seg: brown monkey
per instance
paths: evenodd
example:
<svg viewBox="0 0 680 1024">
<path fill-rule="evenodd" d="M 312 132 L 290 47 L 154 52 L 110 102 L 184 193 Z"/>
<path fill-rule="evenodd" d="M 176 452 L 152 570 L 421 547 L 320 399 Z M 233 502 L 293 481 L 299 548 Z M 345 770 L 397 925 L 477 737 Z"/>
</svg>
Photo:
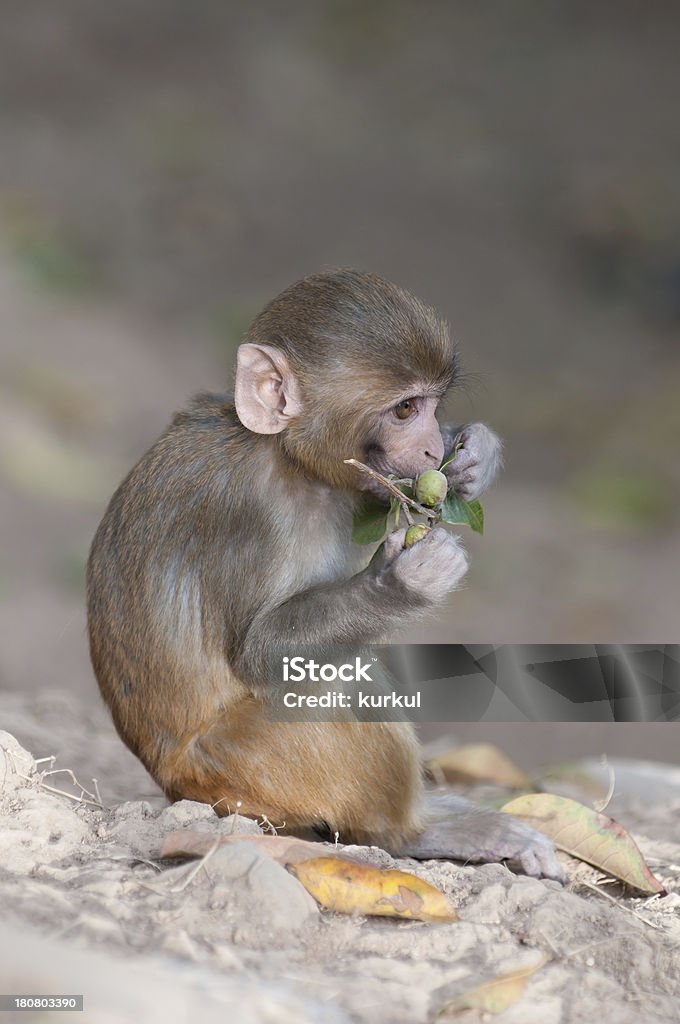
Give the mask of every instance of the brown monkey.
<svg viewBox="0 0 680 1024">
<path fill-rule="evenodd" d="M 467 572 L 467 558 L 457 539 L 439 527 L 411 549 L 403 550 L 401 533 L 390 538 L 381 560 L 356 573 L 351 548 L 352 511 L 363 489 L 382 490 L 343 461 L 354 456 L 382 472 L 408 477 L 437 466 L 460 439 L 464 446 L 446 472 L 457 491 L 471 499 L 493 478 L 500 461 L 500 440 L 483 424 L 439 428 L 435 408 L 456 377 L 456 356 L 445 325 L 434 312 L 405 291 L 377 277 L 348 270 L 311 276 L 287 288 L 258 315 L 238 353 L 234 397 L 204 394 L 176 418 L 118 488 L 94 539 L 88 566 L 88 614 L 91 656 L 96 676 L 119 733 L 171 799 L 187 798 L 213 803 L 220 814 L 240 801 L 243 814 L 265 815 L 294 829 L 313 827 L 337 831 L 344 842 L 373 842 L 410 855 L 474 859 L 518 859 L 530 875 L 562 876 L 549 840 L 508 816 L 478 808 L 457 798 L 429 802 L 424 797 L 415 736 L 411 725 L 351 721 L 276 723 L 268 715 L 270 654 L 287 643 L 377 642 L 445 598 Z"/>
</svg>

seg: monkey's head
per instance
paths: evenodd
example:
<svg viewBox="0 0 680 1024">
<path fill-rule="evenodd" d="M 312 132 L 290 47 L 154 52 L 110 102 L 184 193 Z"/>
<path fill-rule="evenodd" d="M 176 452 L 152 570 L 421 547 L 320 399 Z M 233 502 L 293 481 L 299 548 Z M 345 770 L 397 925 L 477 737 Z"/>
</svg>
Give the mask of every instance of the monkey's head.
<svg viewBox="0 0 680 1024">
<path fill-rule="evenodd" d="M 442 438 L 435 414 L 438 403 L 453 382 L 456 371 L 456 353 L 445 323 L 428 307 L 406 291 L 374 275 L 342 270 L 307 277 L 286 289 L 263 309 L 251 326 L 246 343 L 239 347 L 235 386 L 236 411 L 242 424 L 253 433 L 279 435 L 281 449 L 304 473 L 348 490 L 373 489 L 368 477 L 345 465 L 344 459 L 357 458 L 386 475 L 408 478 L 440 465 L 444 454 Z"/>
</svg>

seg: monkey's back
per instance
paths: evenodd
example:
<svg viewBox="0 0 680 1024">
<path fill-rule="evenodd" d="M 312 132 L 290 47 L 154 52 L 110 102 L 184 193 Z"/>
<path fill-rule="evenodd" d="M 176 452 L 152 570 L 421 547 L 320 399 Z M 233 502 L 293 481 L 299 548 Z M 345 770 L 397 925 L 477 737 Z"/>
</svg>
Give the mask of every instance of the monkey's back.
<svg viewBox="0 0 680 1024">
<path fill-rule="evenodd" d="M 259 599 L 252 585 L 254 559 L 275 561 L 276 538 L 266 506 L 254 499 L 245 512 L 242 502 L 231 499 L 249 485 L 244 476 L 251 439 L 238 422 L 229 396 L 201 395 L 186 412 L 178 413 L 167 430 L 137 463 L 114 494 L 93 541 L 87 568 L 87 608 L 91 657 L 96 677 L 121 737 L 153 773 L 207 716 L 241 697 L 245 690 L 227 668 Z"/>
</svg>

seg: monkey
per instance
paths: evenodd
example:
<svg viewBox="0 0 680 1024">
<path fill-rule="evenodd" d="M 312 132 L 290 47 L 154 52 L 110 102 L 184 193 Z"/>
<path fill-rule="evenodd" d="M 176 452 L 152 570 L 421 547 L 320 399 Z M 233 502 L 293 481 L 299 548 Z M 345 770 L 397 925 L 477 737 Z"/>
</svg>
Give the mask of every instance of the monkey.
<svg viewBox="0 0 680 1024">
<path fill-rule="evenodd" d="M 478 807 L 458 797 L 427 797 L 412 723 L 345 720 L 287 722 L 271 720 L 270 658 L 289 643 L 370 643 L 386 638 L 443 602 L 465 576 L 469 561 L 459 539 L 438 526 L 411 548 L 403 548 L 403 529 L 390 534 L 379 557 L 357 570 L 351 539 L 353 511 L 367 496 L 387 502 L 385 488 L 344 462 L 353 457 L 383 474 L 407 479 L 439 465 L 458 446 L 456 458 L 444 469 L 451 487 L 469 501 L 490 484 L 501 464 L 501 441 L 485 424 L 440 425 L 434 414 L 459 375 L 458 352 L 440 315 L 408 292 L 374 274 L 345 269 L 313 274 L 286 288 L 257 315 L 238 350 L 233 394 L 202 393 L 180 413 L 125 478 L 113 496 L 92 543 L 87 570 L 88 632 L 94 673 L 117 730 L 170 800 L 187 799 L 210 803 L 222 815 L 239 806 L 241 814 L 284 822 L 291 831 L 312 829 L 350 843 L 379 845 L 396 855 L 476 861 L 513 859 L 530 875 L 564 879 L 550 839 L 506 814 Z"/>
</svg>

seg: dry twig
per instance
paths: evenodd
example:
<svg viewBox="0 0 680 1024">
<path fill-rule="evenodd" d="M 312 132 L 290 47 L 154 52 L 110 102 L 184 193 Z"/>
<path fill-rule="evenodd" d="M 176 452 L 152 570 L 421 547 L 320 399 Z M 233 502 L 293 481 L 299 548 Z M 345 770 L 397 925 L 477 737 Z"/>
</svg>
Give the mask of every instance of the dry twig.
<svg viewBox="0 0 680 1024">
<path fill-rule="evenodd" d="M 417 513 L 436 521 L 440 518 L 439 513 L 432 509 L 424 507 L 400 491 L 393 481 L 359 461 L 355 459 L 346 459 L 345 463 L 353 466 L 368 475 L 379 483 L 401 503 L 409 525 L 414 525 L 408 509 L 412 509 Z"/>
</svg>

